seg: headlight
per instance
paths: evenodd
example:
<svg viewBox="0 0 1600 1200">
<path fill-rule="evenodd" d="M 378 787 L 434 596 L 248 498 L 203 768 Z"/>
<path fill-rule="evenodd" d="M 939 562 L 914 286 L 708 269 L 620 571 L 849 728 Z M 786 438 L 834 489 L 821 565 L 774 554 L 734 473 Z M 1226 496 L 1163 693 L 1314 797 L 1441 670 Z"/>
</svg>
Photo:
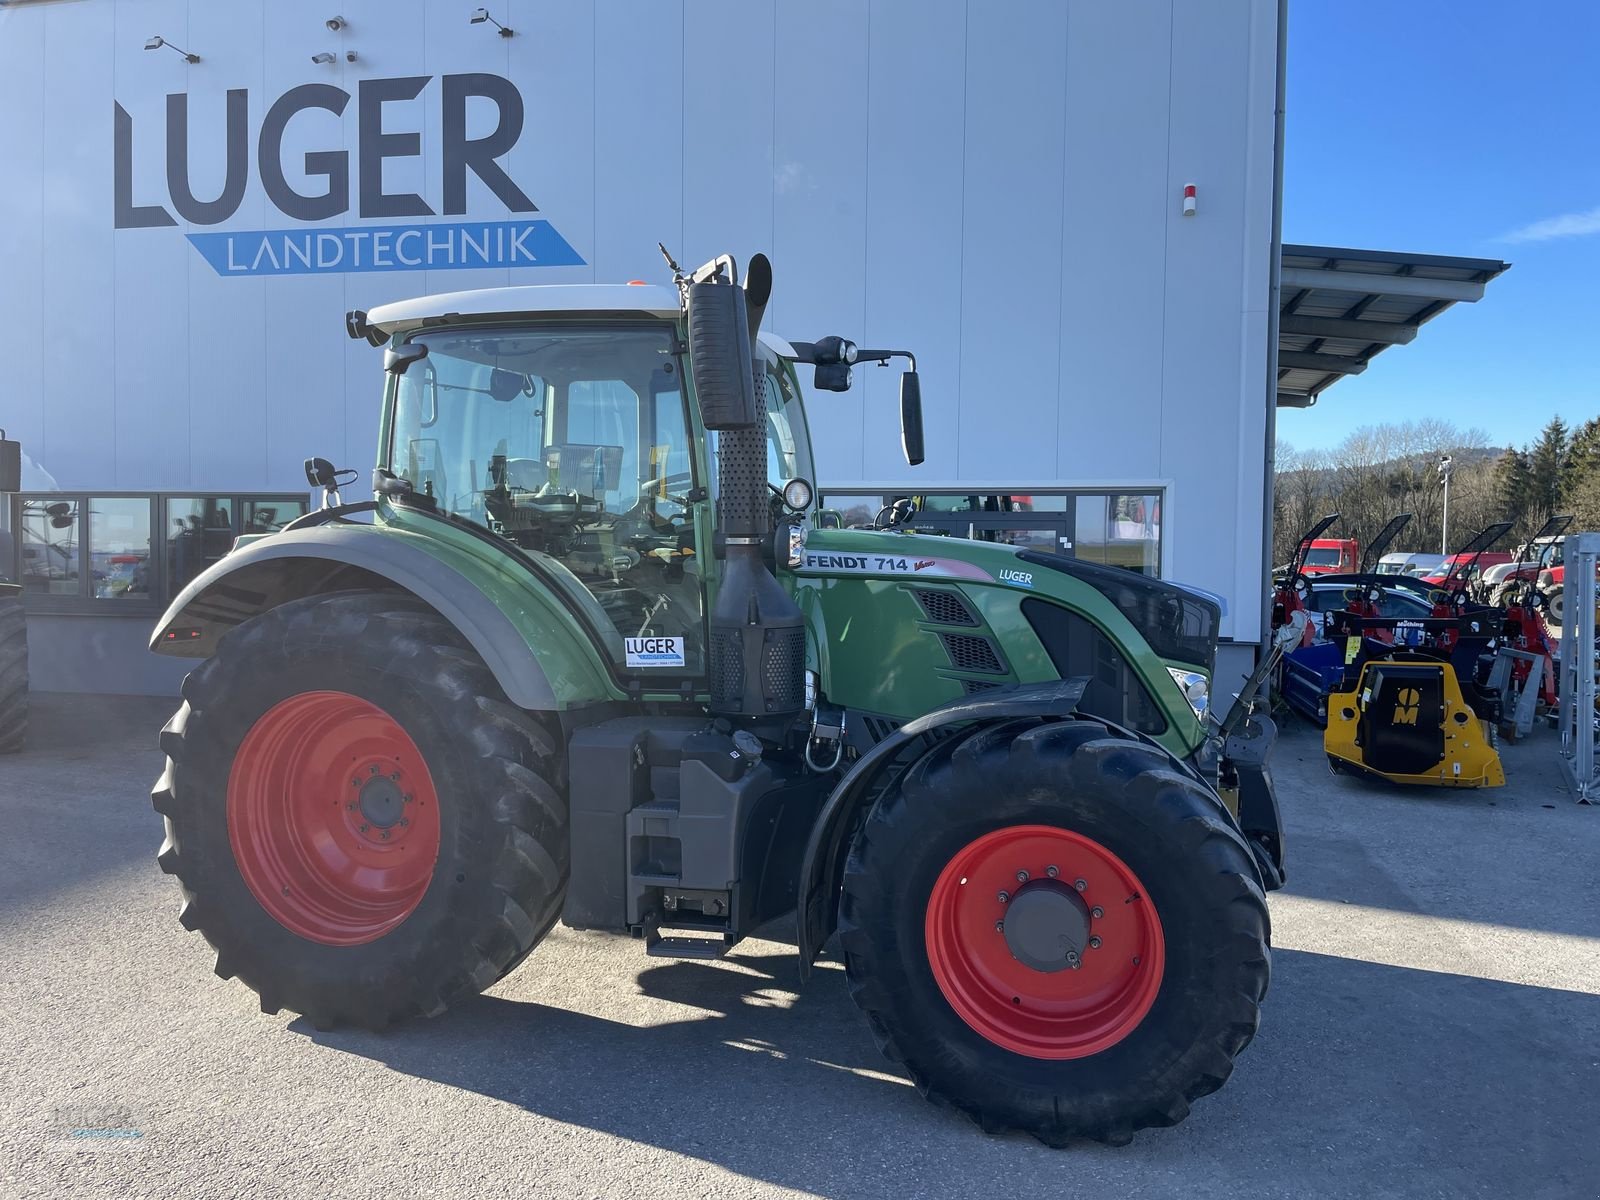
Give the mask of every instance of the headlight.
<svg viewBox="0 0 1600 1200">
<path fill-rule="evenodd" d="M 1209 708 L 1208 680 L 1204 674 L 1183 669 L 1168 667 L 1168 672 L 1198 719 L 1204 721 Z"/>
</svg>

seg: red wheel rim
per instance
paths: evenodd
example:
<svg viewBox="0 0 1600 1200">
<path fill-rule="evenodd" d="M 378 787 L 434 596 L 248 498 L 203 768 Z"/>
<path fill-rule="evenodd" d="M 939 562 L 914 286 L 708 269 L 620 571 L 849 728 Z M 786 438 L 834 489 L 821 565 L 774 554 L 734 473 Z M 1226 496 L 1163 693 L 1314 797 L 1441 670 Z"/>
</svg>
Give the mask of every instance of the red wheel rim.
<svg viewBox="0 0 1600 1200">
<path fill-rule="evenodd" d="M 242 741 L 230 774 L 226 803 L 229 838 L 241 876 L 262 907 L 282 926 L 305 939 L 328 945 L 347 946 L 371 942 L 398 926 L 416 909 L 430 883 L 441 845 L 437 795 L 422 755 L 406 732 L 389 714 L 364 699 L 342 692 L 317 690 L 281 700 L 258 719 Z"/>
<path fill-rule="evenodd" d="M 1100 1053 L 1126 1038 L 1147 1015 L 1159 992 L 1164 971 L 1164 940 L 1159 916 L 1136 875 L 1116 854 L 1090 838 L 1052 826 L 1026 825 L 999 829 L 973 840 L 950 860 L 932 887 L 925 920 L 925 940 L 932 973 L 947 1002 L 968 1026 L 992 1043 L 1015 1053 L 1041 1059 L 1076 1059 Z M 1047 944 L 1070 965 L 1043 969 L 1016 957 L 1024 908 L 1037 946 L 1040 931 L 1049 935 Z"/>
</svg>

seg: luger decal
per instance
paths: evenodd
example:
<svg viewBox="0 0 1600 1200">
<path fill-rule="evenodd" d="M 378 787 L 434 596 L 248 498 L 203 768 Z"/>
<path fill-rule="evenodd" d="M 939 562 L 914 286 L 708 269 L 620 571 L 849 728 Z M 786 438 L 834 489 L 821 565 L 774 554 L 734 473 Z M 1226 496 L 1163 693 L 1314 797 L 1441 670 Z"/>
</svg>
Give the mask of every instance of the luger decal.
<svg viewBox="0 0 1600 1200">
<path fill-rule="evenodd" d="M 384 190 L 384 161 L 421 156 L 421 132 L 394 130 L 385 119 L 384 105 L 416 99 L 432 80 L 431 75 L 361 80 L 354 94 L 330 84 L 306 84 L 289 89 L 268 107 L 254 138 L 256 171 L 268 202 L 292 222 L 320 222 L 352 213 L 360 219 L 462 217 L 467 213 L 468 173 L 476 177 L 512 214 L 537 213 L 536 205 L 497 161 L 516 145 L 524 124 L 523 100 L 512 81 L 492 74 L 471 73 L 441 76 L 440 212 L 414 192 Z M 531 218 L 507 220 L 416 220 L 412 223 L 188 233 L 187 238 L 220 276 L 580 265 L 585 261 L 546 219 Z M 224 224 L 238 213 L 249 181 L 252 143 L 248 91 L 228 90 L 225 101 L 225 167 L 222 186 L 214 199 L 196 197 L 190 179 L 189 95 L 176 92 L 165 97 L 165 204 L 134 196 L 134 118 L 118 103 L 114 103 L 114 222 L 117 230 Z M 297 116 L 317 109 L 341 117 L 354 100 L 356 108 L 356 150 L 324 149 L 303 154 L 303 173 L 315 186 L 290 184 L 283 159 L 284 132 Z M 498 118 L 492 132 L 477 138 L 466 137 L 466 108 L 472 99 L 492 102 Z"/>
</svg>

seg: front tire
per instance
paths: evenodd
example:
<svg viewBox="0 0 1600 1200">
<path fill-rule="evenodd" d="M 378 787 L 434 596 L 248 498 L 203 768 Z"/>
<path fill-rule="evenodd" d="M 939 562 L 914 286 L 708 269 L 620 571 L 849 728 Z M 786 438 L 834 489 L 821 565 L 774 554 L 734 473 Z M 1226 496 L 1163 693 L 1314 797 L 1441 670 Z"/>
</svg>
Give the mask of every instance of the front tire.
<svg viewBox="0 0 1600 1200">
<path fill-rule="evenodd" d="M 1564 629 L 1564 587 L 1554 587 L 1542 593 L 1544 600 L 1544 606 L 1547 619 L 1553 624 Z"/>
<path fill-rule="evenodd" d="M 432 1015 L 493 983 L 526 955 L 560 915 L 568 874 L 568 832 L 559 747 L 551 730 L 506 701 L 488 669 L 447 621 L 408 596 L 348 591 L 294 601 L 241 624 L 183 684 L 184 702 L 161 736 L 169 762 L 151 797 L 167 828 L 158 863 L 184 885 L 183 923 L 217 948 L 217 974 L 237 977 L 259 994 L 264 1012 L 293 1008 L 322 1029 L 341 1023 L 376 1029 L 415 1015 Z"/>
<path fill-rule="evenodd" d="M 22 751 L 26 736 L 29 713 L 28 649 L 24 610 L 20 598 L 0 599 L 0 755 Z"/>
<path fill-rule="evenodd" d="M 1025 1131 L 1053 1146 L 1081 1137 L 1121 1145 L 1140 1127 L 1174 1125 L 1188 1114 L 1190 1102 L 1219 1088 L 1255 1032 L 1270 970 L 1268 913 L 1248 847 L 1214 797 L 1157 750 L 1089 720 L 992 725 L 940 744 L 915 763 L 870 814 L 847 860 L 839 930 L 851 990 L 887 1057 L 901 1062 L 926 1096 L 962 1110 L 988 1132 Z"/>
</svg>

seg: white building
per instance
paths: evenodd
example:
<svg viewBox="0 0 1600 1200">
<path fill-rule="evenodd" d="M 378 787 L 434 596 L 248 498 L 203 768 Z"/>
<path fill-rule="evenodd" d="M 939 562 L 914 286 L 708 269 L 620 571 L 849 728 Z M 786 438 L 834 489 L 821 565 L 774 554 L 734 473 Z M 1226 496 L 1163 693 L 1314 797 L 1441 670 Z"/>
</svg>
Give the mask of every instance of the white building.
<svg viewBox="0 0 1600 1200">
<path fill-rule="evenodd" d="M 866 386 L 811 398 L 821 490 L 846 505 L 894 491 L 959 494 L 929 509 L 965 508 L 967 494 L 1008 496 L 1063 547 L 1197 584 L 1229 598 L 1223 634 L 1252 646 L 1263 636 L 1264 505 L 1273 430 L 1280 0 L 873 0 L 497 0 L 484 23 L 455 0 L 0 0 L 0 323 L 7 335 L 0 418 L 54 490 L 15 500 L 32 612 L 36 688 L 171 690 L 184 664 L 144 653 L 144 633 L 175 587 L 243 530 L 280 522 L 306 500 L 301 461 L 314 453 L 365 470 L 373 461 L 381 377 L 377 355 L 344 335 L 343 313 L 413 295 L 511 283 L 666 280 L 658 240 L 686 264 L 765 250 L 778 280 L 767 324 L 795 339 L 834 333 L 917 352 L 926 407 L 927 463 L 913 471 L 899 455 L 893 372 L 858 371 Z"/>
</svg>

